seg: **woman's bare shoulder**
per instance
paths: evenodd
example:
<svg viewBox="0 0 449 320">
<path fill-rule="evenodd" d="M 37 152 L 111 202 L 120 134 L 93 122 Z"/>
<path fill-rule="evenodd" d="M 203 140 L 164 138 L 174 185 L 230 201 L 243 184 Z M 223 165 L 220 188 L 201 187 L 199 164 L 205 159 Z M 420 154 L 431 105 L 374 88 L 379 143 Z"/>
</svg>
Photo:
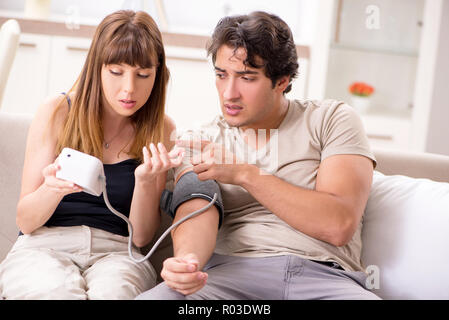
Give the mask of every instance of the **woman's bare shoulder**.
<svg viewBox="0 0 449 320">
<path fill-rule="evenodd" d="M 36 116 L 49 119 L 50 120 L 54 113 L 55 115 L 55 120 L 59 120 L 61 118 L 65 118 L 69 111 L 69 107 L 68 102 L 65 95 L 59 94 L 57 95 L 53 95 L 46 98 L 37 109 Z"/>
<path fill-rule="evenodd" d="M 45 136 L 48 137 L 45 133 L 49 133 L 52 138 L 54 139 L 59 131 L 62 127 L 68 114 L 69 110 L 68 103 L 65 96 L 61 94 L 47 97 L 38 107 L 31 125 L 30 129 L 30 133 L 36 137 L 36 138 Z"/>
</svg>

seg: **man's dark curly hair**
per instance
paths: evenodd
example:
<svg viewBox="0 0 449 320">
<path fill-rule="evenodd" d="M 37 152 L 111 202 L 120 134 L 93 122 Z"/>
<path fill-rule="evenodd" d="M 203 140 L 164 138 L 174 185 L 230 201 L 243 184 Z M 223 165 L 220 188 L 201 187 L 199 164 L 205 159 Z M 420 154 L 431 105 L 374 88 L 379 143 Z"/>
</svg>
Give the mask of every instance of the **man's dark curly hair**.
<svg viewBox="0 0 449 320">
<path fill-rule="evenodd" d="M 211 55 L 213 63 L 215 64 L 217 52 L 221 46 L 225 45 L 234 48 L 234 53 L 240 48 L 246 49 L 247 57 L 243 64 L 255 68 L 264 68 L 265 74 L 272 82 L 274 88 L 276 81 L 285 76 L 290 76 L 290 83 L 284 91 L 285 94 L 290 91 L 292 86 L 291 81 L 298 75 L 298 59 L 296 49 L 291 31 L 287 24 L 278 16 L 264 12 L 258 11 L 245 15 L 240 15 L 224 17 L 219 21 L 207 46 L 208 55 Z M 256 63 L 261 61 L 258 57 L 262 59 L 262 64 Z"/>
</svg>

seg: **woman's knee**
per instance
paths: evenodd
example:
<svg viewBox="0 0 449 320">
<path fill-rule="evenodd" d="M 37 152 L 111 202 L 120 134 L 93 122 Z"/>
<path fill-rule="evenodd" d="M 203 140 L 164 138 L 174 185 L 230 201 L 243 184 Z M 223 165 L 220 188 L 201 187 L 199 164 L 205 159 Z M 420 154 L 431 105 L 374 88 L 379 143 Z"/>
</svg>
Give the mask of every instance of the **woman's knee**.
<svg viewBox="0 0 449 320">
<path fill-rule="evenodd" d="M 2 291 L 2 296 L 7 299 L 86 299 L 84 279 L 81 276 L 78 268 L 72 261 L 67 258 L 59 256 L 56 253 L 49 250 L 33 249 L 23 249 L 15 252 L 7 256 L 0 268 L 0 279 Z"/>
<path fill-rule="evenodd" d="M 127 255 L 122 255 L 112 254 L 96 262 L 82 274 L 87 284 L 88 289 L 87 291 L 88 299 L 97 300 L 110 299 L 120 299 L 126 300 L 133 299 L 138 295 L 152 288 L 156 285 L 156 274 L 153 268 L 147 261 L 139 264 L 135 263 L 129 259 Z"/>
</svg>

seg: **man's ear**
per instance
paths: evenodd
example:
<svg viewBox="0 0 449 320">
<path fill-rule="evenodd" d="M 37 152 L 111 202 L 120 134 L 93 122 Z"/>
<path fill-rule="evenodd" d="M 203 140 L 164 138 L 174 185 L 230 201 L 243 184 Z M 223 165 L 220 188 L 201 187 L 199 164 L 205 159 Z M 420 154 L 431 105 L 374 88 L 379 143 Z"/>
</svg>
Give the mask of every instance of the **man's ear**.
<svg viewBox="0 0 449 320">
<path fill-rule="evenodd" d="M 281 92 L 282 94 L 290 83 L 290 76 L 282 76 L 276 83 L 275 90 Z"/>
</svg>

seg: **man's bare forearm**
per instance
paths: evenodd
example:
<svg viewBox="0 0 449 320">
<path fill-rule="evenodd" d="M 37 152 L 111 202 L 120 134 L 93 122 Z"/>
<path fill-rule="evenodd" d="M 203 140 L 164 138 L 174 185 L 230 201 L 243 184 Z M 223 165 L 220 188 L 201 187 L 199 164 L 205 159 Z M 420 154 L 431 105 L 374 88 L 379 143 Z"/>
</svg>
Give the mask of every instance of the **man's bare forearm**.
<svg viewBox="0 0 449 320">
<path fill-rule="evenodd" d="M 189 253 L 193 253 L 196 254 L 199 260 L 199 264 L 198 269 L 201 270 L 210 258 L 213 252 L 215 247 L 218 230 L 219 217 L 218 210 L 214 205 L 211 208 L 197 216 L 184 222 L 172 231 L 174 254 L 175 257 L 181 257 Z M 175 222 L 181 219 L 187 215 L 206 206 L 209 202 L 206 200 L 197 198 L 188 201 L 179 206 L 176 212 Z"/>
<path fill-rule="evenodd" d="M 266 208 L 296 229 L 308 235 L 337 246 L 341 246 L 347 243 L 352 237 L 358 226 L 369 195 L 372 178 L 372 162 L 366 157 L 354 155 L 337 155 L 323 161 L 318 172 L 315 190 L 306 189 L 289 183 L 273 175 L 261 174 L 258 168 L 250 165 L 247 166 L 240 185 L 245 189 Z"/>
</svg>

